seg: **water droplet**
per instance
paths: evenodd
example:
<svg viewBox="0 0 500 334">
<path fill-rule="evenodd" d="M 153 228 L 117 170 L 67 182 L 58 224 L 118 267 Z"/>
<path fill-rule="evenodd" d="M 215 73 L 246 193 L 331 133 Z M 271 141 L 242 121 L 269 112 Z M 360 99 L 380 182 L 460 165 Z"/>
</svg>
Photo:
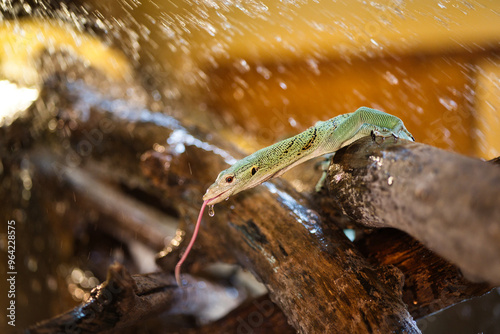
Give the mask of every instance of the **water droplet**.
<svg viewBox="0 0 500 334">
<path fill-rule="evenodd" d="M 244 59 L 240 59 L 240 60 L 235 62 L 235 66 L 240 73 L 245 73 L 249 71 L 250 69 L 250 65 Z"/>
<path fill-rule="evenodd" d="M 458 106 L 456 102 L 455 101 L 451 99 L 446 97 L 447 98 L 439 98 L 439 100 L 440 104 L 444 106 L 447 110 L 456 110 Z"/>
<path fill-rule="evenodd" d="M 306 61 L 306 62 L 310 69 L 315 75 L 319 75 L 320 73 L 318 66 L 318 64 L 319 64 L 317 60 L 313 58 L 308 58 Z"/>
<path fill-rule="evenodd" d="M 266 80 L 270 78 L 272 74 L 270 70 L 263 66 L 257 66 L 256 70 L 257 72 L 258 73 L 263 76 Z"/>
<path fill-rule="evenodd" d="M 208 213 L 210 217 L 214 217 L 215 213 L 214 209 L 214 205 L 209 205 L 208 212 Z"/>
<path fill-rule="evenodd" d="M 399 82 L 398 78 L 392 73 L 388 71 L 386 71 L 386 72 L 383 77 L 384 77 L 384 79 L 388 81 L 391 85 L 397 85 Z"/>
</svg>

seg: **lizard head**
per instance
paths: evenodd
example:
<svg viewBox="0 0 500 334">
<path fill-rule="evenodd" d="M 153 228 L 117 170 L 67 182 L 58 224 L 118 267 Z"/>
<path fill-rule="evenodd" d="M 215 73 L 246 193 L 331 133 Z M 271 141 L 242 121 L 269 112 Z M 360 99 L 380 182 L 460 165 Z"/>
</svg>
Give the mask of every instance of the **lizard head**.
<svg viewBox="0 0 500 334">
<path fill-rule="evenodd" d="M 267 180 L 273 176 L 267 173 L 257 164 L 250 162 L 252 156 L 250 156 L 237 162 L 229 168 L 221 172 L 220 173 L 213 184 L 207 189 L 207 191 L 203 197 L 203 201 L 208 200 L 208 205 L 212 205 L 218 203 L 239 192 L 253 187 Z"/>
</svg>

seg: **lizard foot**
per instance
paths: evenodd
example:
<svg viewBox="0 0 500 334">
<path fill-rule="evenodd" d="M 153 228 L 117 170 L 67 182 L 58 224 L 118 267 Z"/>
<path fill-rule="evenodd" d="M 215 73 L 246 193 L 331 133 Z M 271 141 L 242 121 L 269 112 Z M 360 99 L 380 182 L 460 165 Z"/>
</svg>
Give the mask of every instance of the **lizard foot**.
<svg viewBox="0 0 500 334">
<path fill-rule="evenodd" d="M 334 154 L 330 154 L 324 157 L 326 158 L 317 164 L 320 165 L 322 170 L 322 174 L 315 187 L 315 191 L 318 192 L 322 192 L 320 191 L 324 188 L 328 173 L 328 168 L 330 164 L 330 161 Z"/>
<path fill-rule="evenodd" d="M 390 133 L 386 134 L 385 134 L 380 131 L 376 130 L 372 130 L 371 133 L 371 137 L 374 142 L 378 144 L 380 144 L 384 142 L 386 138 L 392 135 L 394 135 L 392 132 L 388 131 Z M 378 139 L 381 139 L 381 141 L 376 140 Z"/>
</svg>

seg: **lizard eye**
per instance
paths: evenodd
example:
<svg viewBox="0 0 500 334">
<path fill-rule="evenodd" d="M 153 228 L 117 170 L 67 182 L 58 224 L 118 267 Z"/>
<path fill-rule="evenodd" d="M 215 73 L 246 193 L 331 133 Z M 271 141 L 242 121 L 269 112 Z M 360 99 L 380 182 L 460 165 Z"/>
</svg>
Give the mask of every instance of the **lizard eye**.
<svg viewBox="0 0 500 334">
<path fill-rule="evenodd" d="M 234 179 L 234 177 L 232 176 L 227 176 L 225 179 L 226 183 L 232 183 Z"/>
</svg>

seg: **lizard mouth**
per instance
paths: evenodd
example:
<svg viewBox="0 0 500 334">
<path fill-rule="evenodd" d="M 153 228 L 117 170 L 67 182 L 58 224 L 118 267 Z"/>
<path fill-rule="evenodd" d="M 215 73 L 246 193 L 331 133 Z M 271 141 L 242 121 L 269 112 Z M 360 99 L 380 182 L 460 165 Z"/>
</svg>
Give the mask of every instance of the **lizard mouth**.
<svg viewBox="0 0 500 334">
<path fill-rule="evenodd" d="M 230 189 L 227 190 L 214 197 L 207 199 L 207 205 L 212 205 L 221 202 L 221 201 L 226 198 L 219 198 L 230 191 Z M 205 195 L 204 198 L 205 200 Z"/>
</svg>

